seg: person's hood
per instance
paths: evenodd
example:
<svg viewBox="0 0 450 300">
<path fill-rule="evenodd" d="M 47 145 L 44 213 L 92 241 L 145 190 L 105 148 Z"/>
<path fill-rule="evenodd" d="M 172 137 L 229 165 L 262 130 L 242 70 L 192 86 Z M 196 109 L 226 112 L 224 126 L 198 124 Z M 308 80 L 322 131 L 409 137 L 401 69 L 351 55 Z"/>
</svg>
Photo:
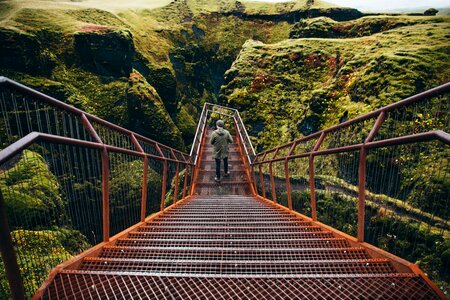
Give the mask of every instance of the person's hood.
<svg viewBox="0 0 450 300">
<path fill-rule="evenodd" d="M 225 130 L 223 128 L 219 127 L 218 127 L 216 131 L 218 135 L 222 136 L 223 135 L 225 134 Z"/>
</svg>

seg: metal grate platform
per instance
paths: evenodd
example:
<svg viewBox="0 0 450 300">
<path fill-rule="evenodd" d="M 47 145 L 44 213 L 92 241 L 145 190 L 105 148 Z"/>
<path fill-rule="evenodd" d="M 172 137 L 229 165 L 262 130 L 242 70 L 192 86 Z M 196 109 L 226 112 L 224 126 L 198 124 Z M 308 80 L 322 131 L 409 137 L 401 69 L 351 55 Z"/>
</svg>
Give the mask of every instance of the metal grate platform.
<svg viewBox="0 0 450 300">
<path fill-rule="evenodd" d="M 125 236 L 106 246 L 94 256 L 84 258 L 75 269 L 61 271 L 46 289 L 42 299 L 365 299 L 440 299 L 422 277 L 416 274 L 399 272 L 389 259 L 380 256 L 372 257 L 365 249 L 327 229 L 264 201 L 248 195 L 251 188 L 245 176 L 243 164 L 236 146 L 231 153 L 231 176 L 218 184 L 213 181 L 214 172 L 212 166 L 211 147 L 207 144 L 201 163 L 195 196 L 130 232 Z"/>
<path fill-rule="evenodd" d="M 85 274 L 74 271 L 65 271 L 57 275 L 52 285 L 48 289 L 44 299 L 186 299 L 309 299 L 384 299 L 388 300 L 409 299 L 436 299 L 433 292 L 420 276 L 409 274 L 380 275 L 370 276 L 365 275 L 318 278 L 234 278 L 200 277 L 168 276 L 149 276 L 106 274 Z"/>
</svg>

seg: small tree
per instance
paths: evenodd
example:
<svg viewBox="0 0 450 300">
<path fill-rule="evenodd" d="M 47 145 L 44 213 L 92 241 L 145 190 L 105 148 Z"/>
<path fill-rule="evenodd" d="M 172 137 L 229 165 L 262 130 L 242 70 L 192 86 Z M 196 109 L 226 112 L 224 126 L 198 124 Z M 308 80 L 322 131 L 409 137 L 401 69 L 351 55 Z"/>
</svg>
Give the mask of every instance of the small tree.
<svg viewBox="0 0 450 300">
<path fill-rule="evenodd" d="M 426 10 L 423 14 L 427 16 L 435 16 L 439 11 L 437 9 L 433 8 L 430 8 Z"/>
</svg>

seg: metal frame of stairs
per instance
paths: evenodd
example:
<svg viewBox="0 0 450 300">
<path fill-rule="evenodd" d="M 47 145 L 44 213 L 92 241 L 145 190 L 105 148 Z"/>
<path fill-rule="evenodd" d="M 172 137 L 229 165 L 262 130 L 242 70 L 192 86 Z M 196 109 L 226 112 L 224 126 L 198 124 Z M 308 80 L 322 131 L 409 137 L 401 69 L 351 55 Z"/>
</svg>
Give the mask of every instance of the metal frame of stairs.
<svg viewBox="0 0 450 300">
<path fill-rule="evenodd" d="M 182 199 L 177 199 L 178 192 L 174 193 L 173 204 L 165 208 L 165 196 L 161 200 L 161 211 L 148 217 L 142 212 L 140 222 L 111 237 L 107 236 L 103 242 L 54 268 L 48 278 L 34 296 L 33 299 L 446 299 L 444 295 L 417 266 L 349 235 L 292 210 L 292 203 L 287 208 L 277 203 L 276 198 L 270 199 L 258 194 L 255 167 L 265 163 L 287 160 L 287 156 L 277 157 L 280 148 L 260 154 L 256 154 L 237 110 L 206 103 L 202 112 L 190 156 L 164 146 L 173 157 L 167 159 L 163 153 L 160 159 L 177 163 L 176 175 L 173 180 L 178 189 L 179 164 L 195 165 L 189 189 L 185 184 Z M 211 132 L 208 125 L 210 118 L 216 116 L 228 117 L 235 132 L 235 145 L 230 154 L 232 176 L 219 184 L 213 183 L 212 160 L 208 145 Z M 0 152 L 0 163 L 26 148 L 38 138 L 63 143 L 74 142 L 65 138 L 41 134 L 25 138 Z M 441 132 L 431 132 L 418 138 L 425 140 L 436 139 L 449 143 L 448 134 Z M 123 151 L 135 154 L 136 151 L 120 149 L 112 145 L 100 144 L 105 151 Z M 427 97 L 448 92 L 450 84 L 428 93 Z M 86 114 L 82 113 L 81 117 L 88 128 L 92 128 Z M 9 234 L 9 229 L 3 228 L 0 238 Z M 133 138 L 145 139 L 128 131 L 124 131 Z M 80 145 L 95 147 L 93 143 L 82 141 Z M 162 185 L 164 196 L 168 183 L 164 179 Z M 154 157 L 142 151 L 141 156 Z M 265 159 L 268 153 L 272 153 L 271 159 Z M 273 174 L 270 182 L 274 191 Z M 168 169 L 164 163 L 164 175 Z M 407 136 L 401 142 L 409 141 Z M 332 152 L 338 150 L 322 150 Z"/>
</svg>

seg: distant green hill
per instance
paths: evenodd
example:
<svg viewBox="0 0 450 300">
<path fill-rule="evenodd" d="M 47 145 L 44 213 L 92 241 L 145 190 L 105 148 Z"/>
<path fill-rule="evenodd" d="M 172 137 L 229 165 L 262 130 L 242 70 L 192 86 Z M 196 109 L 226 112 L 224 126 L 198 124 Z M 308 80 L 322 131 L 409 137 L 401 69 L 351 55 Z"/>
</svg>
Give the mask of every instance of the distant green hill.
<svg viewBox="0 0 450 300">
<path fill-rule="evenodd" d="M 347 109 L 352 117 L 387 101 L 397 100 L 442 82 L 449 71 L 446 64 L 448 40 L 445 31 L 448 26 L 448 19 L 428 17 L 380 16 L 359 19 L 362 15 L 359 11 L 349 8 L 341 8 L 321 1 L 301 0 L 279 3 L 226 0 L 129 1 L 126 5 L 104 0 L 90 0 L 77 2 L 57 1 L 3 1 L 0 10 L 0 73 L 22 82 L 109 120 L 181 149 L 192 141 L 197 116 L 204 101 L 227 103 L 245 108 L 253 97 L 270 97 L 275 104 L 288 94 L 290 103 L 304 103 L 295 109 L 295 114 L 281 112 L 276 119 L 296 117 L 292 125 L 278 124 L 272 133 L 265 117 L 257 117 L 262 111 L 253 113 L 251 118 L 246 119 L 253 128 L 253 134 L 280 134 L 284 141 L 306 133 L 302 128 L 312 122 L 314 130 L 333 123 Z M 417 83 L 412 85 L 393 76 L 384 77 L 383 86 L 393 86 L 388 94 L 363 94 L 369 66 L 382 60 L 393 61 Z M 316 55 L 322 59 L 335 59 L 340 64 L 330 77 L 322 65 L 305 68 L 298 65 L 311 55 Z M 250 90 L 252 82 L 261 80 L 259 73 L 267 75 L 275 89 Z M 315 112 L 310 112 L 309 104 L 303 104 L 325 94 L 328 102 Z M 244 59 L 255 46 L 266 50 L 267 57 L 252 56 L 250 62 Z M 432 52 L 426 49 L 427 39 L 440 43 Z M 319 40 L 322 38 L 362 38 L 353 40 Z M 375 90 L 380 89 L 380 82 L 370 79 Z M 423 66 L 425 71 L 409 72 L 418 65 Z M 336 85 L 339 80 L 349 85 L 344 89 Z M 360 64 L 366 67 L 356 68 L 352 64 Z M 287 38 L 306 38 L 294 41 Z M 429 61 L 438 62 L 434 67 Z M 162 125 L 166 130 L 159 132 Z"/>
<path fill-rule="evenodd" d="M 221 92 L 223 102 L 243 110 L 244 121 L 251 127 L 251 132 L 259 137 L 256 141 L 260 149 L 272 147 L 338 123 L 340 117 L 347 111 L 349 119 L 446 82 L 450 74 L 449 18 L 423 17 L 366 17 L 355 21 L 345 22 L 336 22 L 327 18 L 310 19 L 297 23 L 291 31 L 291 37 L 300 37 L 269 45 L 258 41 L 247 41 L 237 59 L 225 75 L 226 80 Z"/>
</svg>

